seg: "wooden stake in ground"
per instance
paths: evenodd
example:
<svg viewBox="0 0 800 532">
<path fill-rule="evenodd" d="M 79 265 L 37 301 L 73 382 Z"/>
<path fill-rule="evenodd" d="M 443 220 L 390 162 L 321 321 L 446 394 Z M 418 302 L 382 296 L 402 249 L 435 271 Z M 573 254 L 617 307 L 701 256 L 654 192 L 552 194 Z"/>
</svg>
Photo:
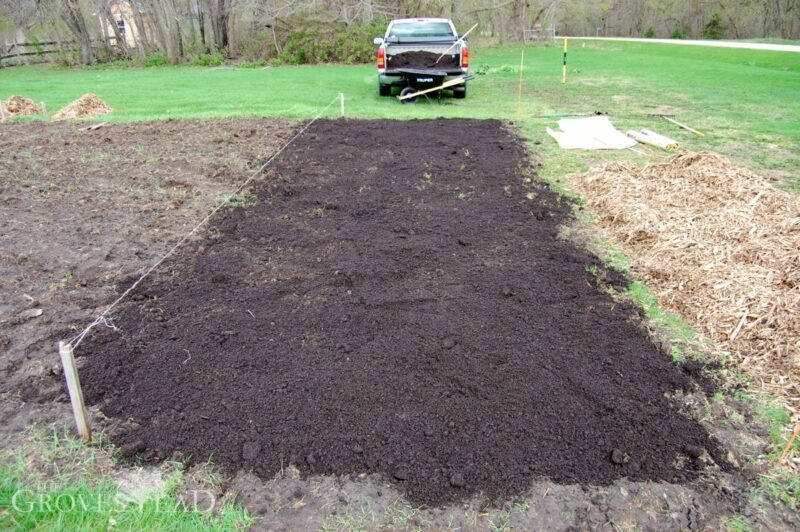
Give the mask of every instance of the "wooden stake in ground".
<svg viewBox="0 0 800 532">
<path fill-rule="evenodd" d="M 88 442 L 91 440 L 91 431 L 85 406 L 78 374 L 75 363 L 72 345 L 63 341 L 59 343 L 59 352 L 67 385 L 73 411 L 78 431 L 82 439 Z"/>
</svg>

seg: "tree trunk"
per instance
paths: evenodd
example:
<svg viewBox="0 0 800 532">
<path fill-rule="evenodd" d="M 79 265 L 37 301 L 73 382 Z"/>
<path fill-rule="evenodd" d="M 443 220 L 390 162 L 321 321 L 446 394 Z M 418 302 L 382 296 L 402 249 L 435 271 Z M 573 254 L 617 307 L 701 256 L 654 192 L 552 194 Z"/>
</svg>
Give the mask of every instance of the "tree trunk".
<svg viewBox="0 0 800 532">
<path fill-rule="evenodd" d="M 227 48 L 229 44 L 229 40 L 228 23 L 230 15 L 230 0 L 217 0 L 217 29 L 218 27 L 217 42 L 218 48 Z"/>
<path fill-rule="evenodd" d="M 94 53 L 92 48 L 91 37 L 80 7 L 78 0 L 61 0 L 66 13 L 65 22 L 79 42 L 80 46 L 81 60 L 82 64 L 88 65 L 94 63 Z"/>
<path fill-rule="evenodd" d="M 178 57 L 184 57 L 185 53 L 184 44 L 184 38 L 183 33 L 181 29 L 179 17 L 175 16 L 174 19 L 174 23 L 175 31 L 177 39 L 178 51 Z"/>
<path fill-rule="evenodd" d="M 163 16 L 165 20 L 165 27 L 167 38 L 167 53 L 170 64 L 177 64 L 183 56 L 183 49 L 182 38 L 177 17 L 177 12 L 175 4 L 175 0 L 161 0 L 163 7 Z"/>
<path fill-rule="evenodd" d="M 152 29 L 146 25 L 140 9 L 136 8 L 133 10 L 134 24 L 136 25 L 138 37 L 137 40 L 137 49 L 140 57 L 144 59 L 151 47 L 150 38 L 152 35 Z"/>
<path fill-rule="evenodd" d="M 155 0 L 152 5 L 154 9 L 154 16 L 157 28 L 163 48 L 166 53 L 169 62 L 172 64 L 178 63 L 183 54 L 183 47 L 182 38 L 178 21 L 177 12 L 175 4 L 175 0 Z"/>
<path fill-rule="evenodd" d="M 206 39 L 205 24 L 204 10 L 198 1 L 196 4 L 198 27 L 200 37 L 200 41 L 203 48 L 208 53 L 208 48 Z"/>
<path fill-rule="evenodd" d="M 524 41 L 525 35 L 525 31 L 527 28 L 527 14 L 528 0 L 515 0 L 514 5 L 514 19 L 515 31 L 514 35 L 516 40 L 520 41 Z"/>
</svg>

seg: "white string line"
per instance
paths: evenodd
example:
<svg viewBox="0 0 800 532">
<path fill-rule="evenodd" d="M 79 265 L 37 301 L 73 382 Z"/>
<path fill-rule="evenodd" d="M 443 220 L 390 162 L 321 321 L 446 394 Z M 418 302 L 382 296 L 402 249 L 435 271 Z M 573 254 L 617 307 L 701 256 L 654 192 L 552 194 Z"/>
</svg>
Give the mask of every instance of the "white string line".
<svg viewBox="0 0 800 532">
<path fill-rule="evenodd" d="M 237 195 L 295 140 L 300 136 L 316 121 L 339 99 L 338 95 L 299 131 L 254 172 L 227 198 L 223 200 L 190 231 L 185 235 L 164 255 L 160 258 L 147 270 L 125 291 L 82 331 L 71 338 L 68 343 L 74 348 L 78 346 L 86 336 L 93 328 L 102 323 L 108 324 L 106 317 L 111 310 L 118 304 L 131 292 L 150 274 L 168 258 L 185 242 L 193 235 L 224 206 Z"/>
</svg>

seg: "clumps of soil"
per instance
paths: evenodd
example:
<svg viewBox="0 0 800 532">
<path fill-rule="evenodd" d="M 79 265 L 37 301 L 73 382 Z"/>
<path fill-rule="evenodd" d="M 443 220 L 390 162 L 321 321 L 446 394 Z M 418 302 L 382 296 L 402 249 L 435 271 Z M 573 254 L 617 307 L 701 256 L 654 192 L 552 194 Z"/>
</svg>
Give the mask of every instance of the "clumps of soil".
<svg viewBox="0 0 800 532">
<path fill-rule="evenodd" d="M 713 153 L 684 153 L 641 168 L 632 163 L 616 162 L 605 164 L 573 178 L 573 186 L 587 201 L 591 209 L 599 215 L 599 223 L 610 232 L 625 253 L 631 257 L 634 274 L 653 288 L 664 306 L 677 314 L 736 359 L 765 386 L 782 397 L 789 408 L 800 414 L 800 280 L 800 196 L 776 188 L 767 180 L 747 170 L 734 166 L 726 159 Z"/>
<path fill-rule="evenodd" d="M 69 121 L 52 123 L 41 120 L 18 120 L 2 125 L 0 136 L 0 378 L 0 448 L 8 436 L 36 423 L 48 424 L 69 415 L 60 394 L 63 382 L 60 362 L 52 356 L 52 343 L 75 334 L 69 328 L 79 322 L 83 326 L 94 318 L 98 303 L 112 297 L 124 275 L 143 271 L 199 221 L 206 213 L 296 133 L 297 124 L 272 118 L 165 120 L 110 125 L 98 130 L 82 130 Z"/>
<path fill-rule="evenodd" d="M 113 112 L 113 108 L 106 103 L 96 95 L 92 93 L 87 93 L 58 111 L 52 118 L 54 121 L 78 119 L 104 115 Z"/>
<path fill-rule="evenodd" d="M 389 56 L 387 60 L 387 69 L 398 69 L 402 68 L 413 69 L 440 69 L 447 70 L 459 67 L 459 55 L 450 53 L 444 56 L 437 62 L 441 54 L 422 51 L 411 51 Z"/>
<path fill-rule="evenodd" d="M 200 463 L 210 458 L 229 471 L 245 469 L 267 479 L 292 466 L 305 475 L 381 475 L 398 486 L 413 503 L 434 505 L 482 494 L 495 500 L 525 493 L 535 479 L 545 477 L 557 482 L 607 485 L 618 479 L 685 482 L 713 463 L 728 468 L 720 448 L 699 423 L 682 415 L 671 401 L 675 391 L 693 388 L 692 380 L 653 345 L 633 314 L 589 282 L 586 268 L 598 259 L 559 237 L 559 227 L 570 219 L 571 207 L 542 184 L 523 185 L 528 162 L 522 145 L 497 121 L 441 120 L 404 122 L 320 120 L 284 152 L 261 184 L 254 187 L 260 201 L 246 208 L 232 208 L 210 225 L 208 236 L 180 250 L 155 276 L 146 279 L 112 317 L 116 329 L 100 327 L 78 348 L 86 399 L 120 422 L 112 438 L 126 452 L 149 462 L 185 455 Z"/>
<path fill-rule="evenodd" d="M 7 120 L 16 116 L 33 115 L 41 114 L 43 111 L 42 107 L 38 105 L 32 100 L 26 97 L 17 95 L 12 95 L 4 101 L 0 102 L 2 109 L 3 120 Z"/>
</svg>

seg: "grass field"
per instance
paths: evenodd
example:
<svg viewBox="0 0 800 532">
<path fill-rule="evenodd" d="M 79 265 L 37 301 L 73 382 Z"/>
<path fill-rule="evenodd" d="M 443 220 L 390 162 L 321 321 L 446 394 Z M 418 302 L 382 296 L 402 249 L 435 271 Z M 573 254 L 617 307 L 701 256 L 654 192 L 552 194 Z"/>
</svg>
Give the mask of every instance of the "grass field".
<svg viewBox="0 0 800 532">
<path fill-rule="evenodd" d="M 543 143 L 537 149 L 547 155 L 544 177 L 555 178 L 567 171 L 579 170 L 591 159 L 619 155 L 564 153 L 557 149 L 543 130 L 556 120 L 543 114 L 608 112 L 619 128 L 647 127 L 675 137 L 691 150 L 712 150 L 726 154 L 752 169 L 782 179 L 789 188 L 800 190 L 800 178 L 795 170 L 800 166 L 800 54 L 636 43 L 572 41 L 569 57 L 569 82 L 561 85 L 561 47 L 529 47 L 525 48 L 523 95 L 519 110 L 517 100 L 521 47 L 473 48 L 472 70 L 486 73 L 470 84 L 467 100 L 402 106 L 396 100 L 377 97 L 375 68 L 371 65 L 353 66 L 326 65 L 256 69 L 184 67 L 144 68 L 99 67 L 85 70 L 42 67 L 0 69 L 0 98 L 19 93 L 45 103 L 50 113 L 86 92 L 95 92 L 115 108 L 112 120 L 124 121 L 171 118 L 266 115 L 309 119 L 341 91 L 346 95 L 346 115 L 352 117 L 409 118 L 450 117 L 496 118 L 517 120 L 529 140 Z M 708 134 L 701 140 L 647 113 L 666 112 Z M 328 115 L 338 115 L 338 106 L 332 106 Z"/>
<path fill-rule="evenodd" d="M 68 434 L 52 433 L 34 433 L 30 442 L 10 452 L 6 451 L 0 454 L 4 465 L 0 469 L 0 527 L 4 530 L 155 530 L 191 531 L 202 530 L 241 530 L 253 522 L 245 512 L 229 503 L 223 504 L 218 513 L 212 514 L 204 511 L 204 507 L 183 501 L 177 496 L 184 473 L 179 469 L 172 470 L 163 485 L 132 496 L 120 490 L 110 473 L 113 463 L 104 443 L 96 441 L 93 447 L 88 447 Z M 41 474 L 44 468 L 49 474 Z"/>
</svg>

